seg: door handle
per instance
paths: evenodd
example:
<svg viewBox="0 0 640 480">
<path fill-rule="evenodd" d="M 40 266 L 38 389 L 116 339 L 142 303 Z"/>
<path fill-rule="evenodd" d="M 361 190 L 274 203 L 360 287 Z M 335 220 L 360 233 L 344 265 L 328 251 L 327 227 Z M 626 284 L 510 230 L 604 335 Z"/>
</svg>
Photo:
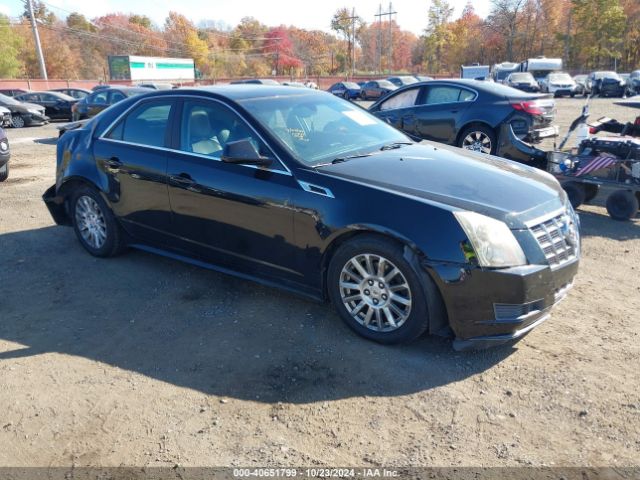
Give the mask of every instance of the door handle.
<svg viewBox="0 0 640 480">
<path fill-rule="evenodd" d="M 116 157 L 112 157 L 109 159 L 104 161 L 105 165 L 106 165 L 107 169 L 113 172 L 118 172 L 119 170 L 122 166 L 122 162 Z"/>
<path fill-rule="evenodd" d="M 195 182 L 189 174 L 185 173 L 179 173 L 181 174 L 177 174 L 169 175 L 169 179 L 173 182 L 182 186 L 190 186 L 195 184 Z"/>
</svg>

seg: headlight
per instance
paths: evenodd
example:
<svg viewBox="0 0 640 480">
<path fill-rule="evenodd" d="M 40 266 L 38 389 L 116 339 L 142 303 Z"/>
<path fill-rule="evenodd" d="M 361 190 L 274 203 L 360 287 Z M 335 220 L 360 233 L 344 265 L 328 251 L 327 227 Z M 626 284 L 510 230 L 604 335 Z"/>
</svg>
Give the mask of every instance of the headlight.
<svg viewBox="0 0 640 480">
<path fill-rule="evenodd" d="M 8 146 L 7 142 L 3 141 L 1 142 L 0 143 L 0 151 L 4 152 L 8 150 Z"/>
<path fill-rule="evenodd" d="M 30 113 L 34 115 L 41 115 L 41 111 L 34 109 L 27 109 L 28 113 Z"/>
<path fill-rule="evenodd" d="M 522 249 L 511 231 L 504 222 L 473 212 L 465 211 L 453 213 L 467 235 L 475 252 L 479 264 L 484 267 L 507 267 L 524 265 L 528 262 Z"/>
</svg>

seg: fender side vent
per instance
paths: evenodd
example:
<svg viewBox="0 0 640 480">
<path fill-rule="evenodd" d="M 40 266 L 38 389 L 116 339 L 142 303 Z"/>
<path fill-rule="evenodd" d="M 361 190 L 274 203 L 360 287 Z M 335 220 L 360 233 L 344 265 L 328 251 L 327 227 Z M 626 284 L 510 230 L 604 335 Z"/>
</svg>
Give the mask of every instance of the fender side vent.
<svg viewBox="0 0 640 480">
<path fill-rule="evenodd" d="M 298 182 L 303 189 L 308 192 L 313 193 L 331 198 L 335 198 L 332 192 L 327 188 L 313 184 L 297 180 Z"/>
</svg>

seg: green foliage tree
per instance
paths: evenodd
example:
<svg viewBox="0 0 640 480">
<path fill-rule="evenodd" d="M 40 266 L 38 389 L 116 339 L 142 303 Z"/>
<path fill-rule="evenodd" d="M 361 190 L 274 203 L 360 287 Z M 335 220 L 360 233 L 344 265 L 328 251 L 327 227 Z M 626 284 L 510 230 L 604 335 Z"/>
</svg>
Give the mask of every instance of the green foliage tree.
<svg viewBox="0 0 640 480">
<path fill-rule="evenodd" d="M 23 63 L 18 59 L 18 55 L 23 43 L 22 38 L 11 28 L 8 16 L 0 14 L 0 44 L 0 78 L 15 78 L 19 76 L 23 69 Z"/>
<path fill-rule="evenodd" d="M 611 60 L 622 58 L 623 38 L 627 16 L 619 0 L 572 0 L 574 17 L 576 25 L 576 44 L 581 47 L 582 55 L 582 61 L 593 68 L 612 68 Z"/>
</svg>

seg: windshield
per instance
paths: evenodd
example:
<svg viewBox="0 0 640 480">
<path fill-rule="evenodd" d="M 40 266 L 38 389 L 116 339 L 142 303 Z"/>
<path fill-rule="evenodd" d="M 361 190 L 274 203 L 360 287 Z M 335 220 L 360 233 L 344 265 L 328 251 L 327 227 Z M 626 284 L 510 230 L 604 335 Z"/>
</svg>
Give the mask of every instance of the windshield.
<svg viewBox="0 0 640 480">
<path fill-rule="evenodd" d="M 528 81 L 532 81 L 534 80 L 533 76 L 529 73 L 514 73 L 512 74 L 511 75 L 511 81 L 523 82 Z"/>
<path fill-rule="evenodd" d="M 616 72 L 610 71 L 606 71 L 604 72 L 596 72 L 595 74 L 595 78 L 597 79 L 608 78 L 617 79 L 619 80 L 620 78 Z"/>
<path fill-rule="evenodd" d="M 315 94 L 306 94 L 246 99 L 239 102 L 245 108 L 291 152 L 295 158 L 308 165 L 316 165 L 330 162 L 336 158 L 369 153 L 379 150 L 382 146 L 396 142 L 406 142 L 410 141 L 406 136 L 386 123 L 369 114 L 366 110 L 333 96 Z"/>
<path fill-rule="evenodd" d="M 380 88 L 388 88 L 395 89 L 396 87 L 394 84 L 387 80 L 379 80 L 378 83 Z"/>
<path fill-rule="evenodd" d="M 558 74 L 550 74 L 549 77 L 550 81 L 566 81 L 570 82 L 572 79 L 569 74 L 564 73 L 560 73 Z"/>
<path fill-rule="evenodd" d="M 20 104 L 20 102 L 10 97 L 3 94 L 0 94 L 0 103 L 7 105 L 16 105 Z"/>
<path fill-rule="evenodd" d="M 404 77 L 399 77 L 400 81 L 405 85 L 414 84 L 412 83 L 417 83 L 418 80 L 416 78 L 407 76 L 402 76 Z"/>
</svg>

